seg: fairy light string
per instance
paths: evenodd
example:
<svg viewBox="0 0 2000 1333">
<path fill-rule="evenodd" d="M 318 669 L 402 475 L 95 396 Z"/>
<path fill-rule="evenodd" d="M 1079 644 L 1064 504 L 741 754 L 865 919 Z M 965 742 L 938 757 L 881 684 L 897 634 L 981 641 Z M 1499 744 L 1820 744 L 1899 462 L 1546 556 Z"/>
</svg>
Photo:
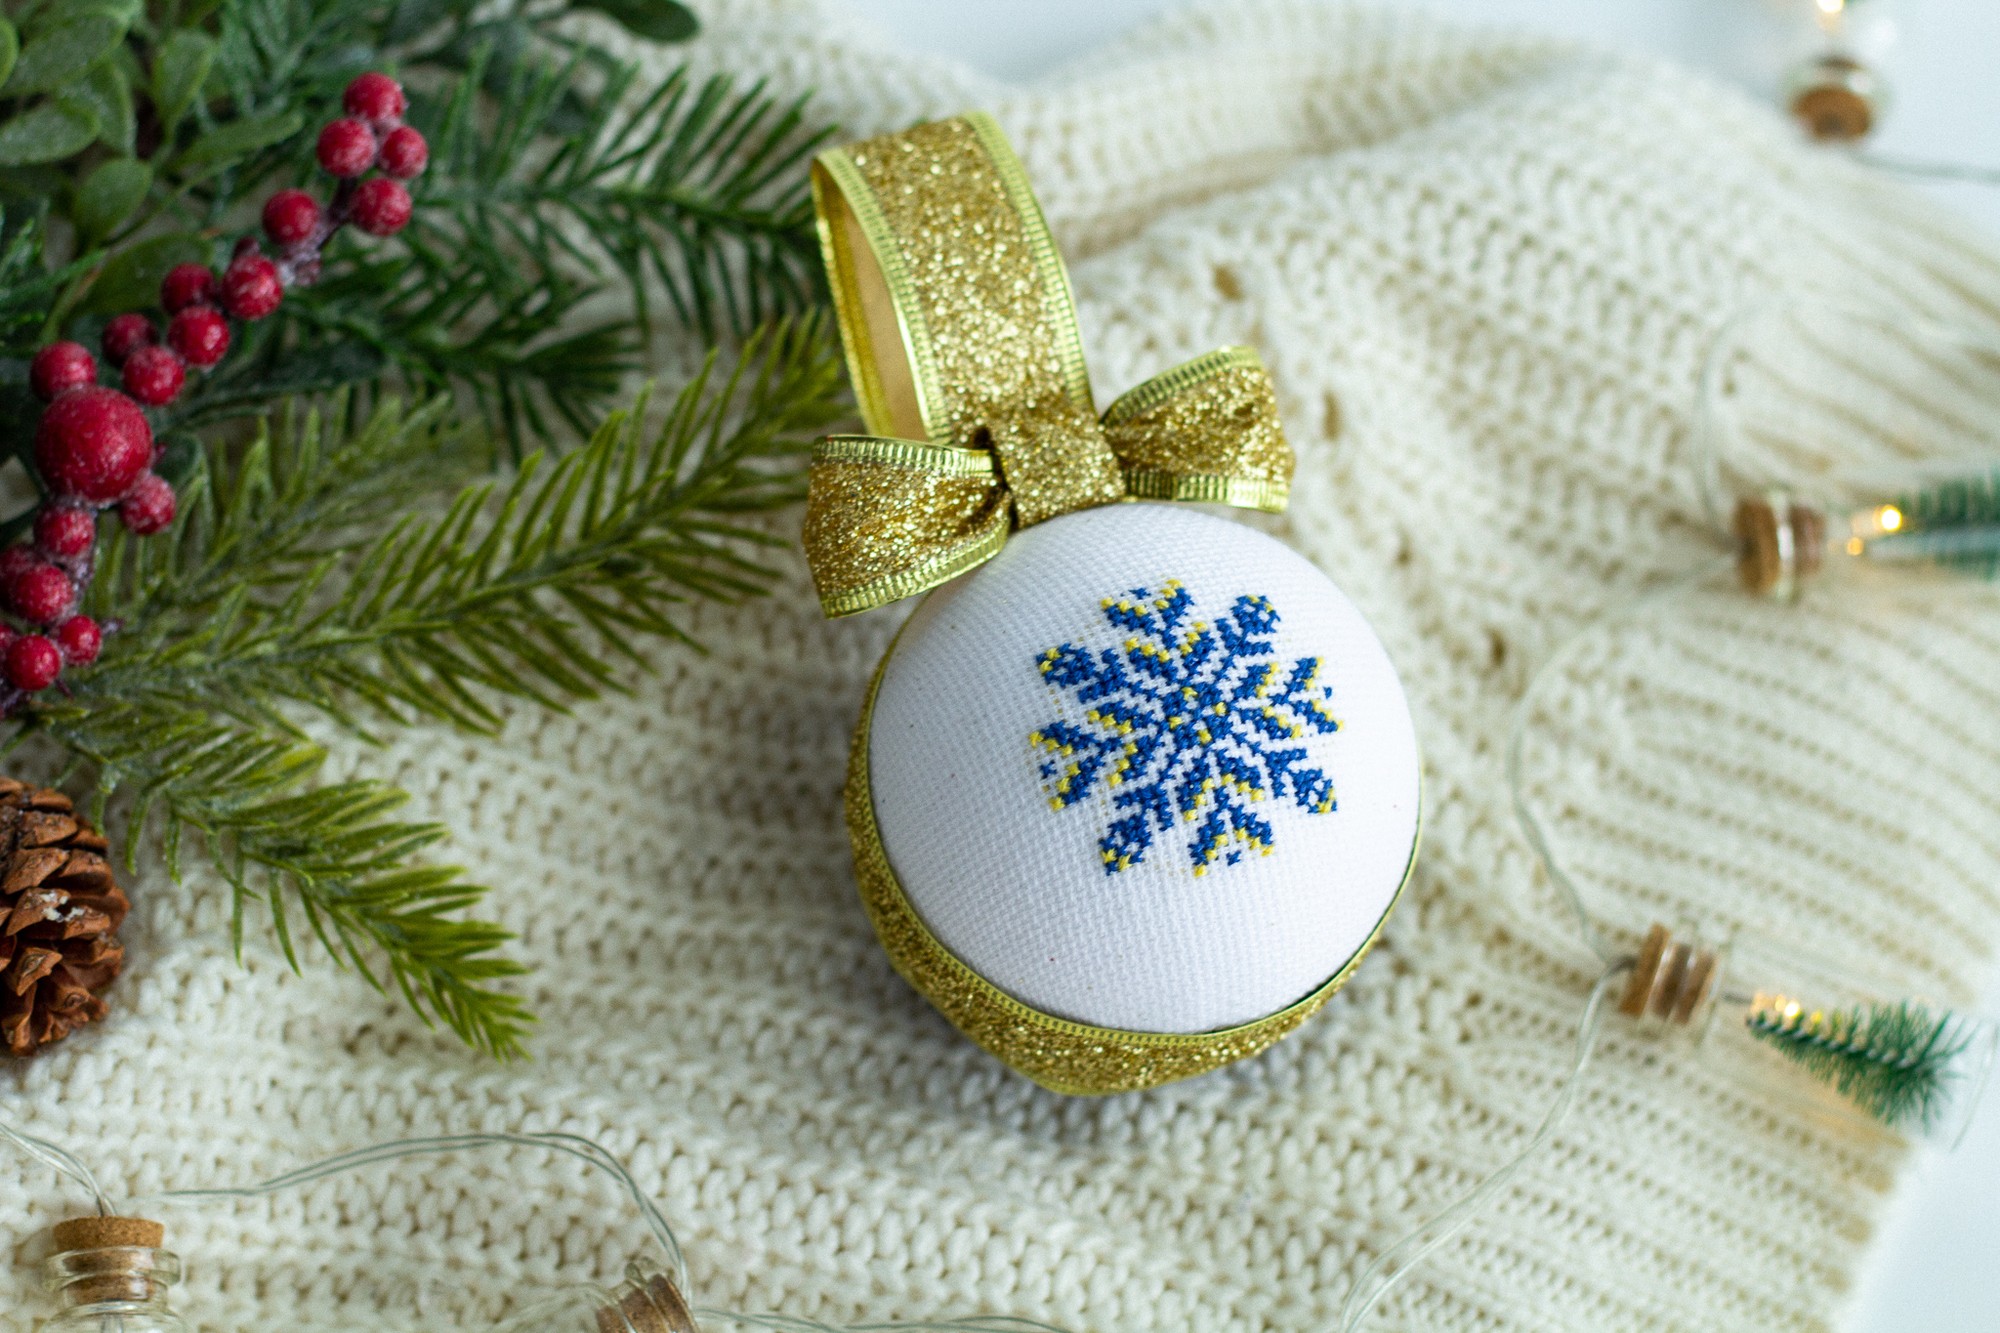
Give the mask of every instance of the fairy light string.
<svg viewBox="0 0 2000 1333">
<path fill-rule="evenodd" d="M 1580 1012 L 1570 1059 L 1544 1115 L 1527 1143 L 1457 1200 L 1376 1255 L 1351 1286 L 1338 1314 L 1338 1333 L 1355 1333 L 1384 1299 L 1435 1251 L 1452 1240 L 1553 1141 L 1571 1116 L 1602 1032 L 1605 1003 L 1621 980 L 1644 968 L 1645 956 L 1617 948 L 1560 856 L 1548 827 L 1528 795 L 1524 756 L 1544 689 L 1571 667 L 1583 647 L 1696 591 L 1729 582 L 1745 557 L 1724 513 L 1724 459 L 1742 448 L 1741 432 L 1717 406 L 1724 398 L 1726 353 L 1761 308 L 1729 321 L 1702 375 L 1703 401 L 1692 435 L 1696 490 L 1721 554 L 1596 616 L 1558 645 L 1532 674 L 1513 709 L 1503 758 L 1508 799 L 1522 837 L 1601 967 Z M 251 1185 L 170 1190 L 139 1201 L 148 1204 L 192 1204 L 260 1199 L 344 1174 L 410 1158 L 501 1148 L 540 1149 L 571 1156 L 611 1178 L 638 1212 L 679 1290 L 689 1287 L 685 1256 L 664 1214 L 615 1155 L 587 1137 L 564 1133 L 479 1133 L 401 1139 L 336 1155 Z M 1953 1015 L 1890 1005 L 1827 1015 L 1802 1013 L 1796 999 L 1724 990 L 1715 1000 L 1747 1008 L 1753 1036 L 1792 1043 L 1788 1054 L 1808 1069 L 1832 1056 L 1867 1051 L 1876 1035 L 1869 1024 L 1900 1025 L 1919 1035 L 1910 1052 L 1891 1051 L 1881 1062 L 1894 1074 L 1932 1056 L 1954 1057 L 1965 1046 Z M 782 1313 L 750 1314 L 697 1306 L 692 1312 L 700 1320 L 783 1333 L 887 1333 L 1065 1333 L 1058 1326 L 1012 1317 L 989 1316 L 840 1326 Z M 87 1165 L 59 1146 L 0 1122 L 0 1140 L 84 1190 L 101 1217 L 117 1211 Z M 1853 511 L 1872 514 L 1877 536 L 1898 534 L 1906 515 L 1892 502 Z M 1921 1096 L 1897 1104 L 1927 1105 Z"/>
</svg>

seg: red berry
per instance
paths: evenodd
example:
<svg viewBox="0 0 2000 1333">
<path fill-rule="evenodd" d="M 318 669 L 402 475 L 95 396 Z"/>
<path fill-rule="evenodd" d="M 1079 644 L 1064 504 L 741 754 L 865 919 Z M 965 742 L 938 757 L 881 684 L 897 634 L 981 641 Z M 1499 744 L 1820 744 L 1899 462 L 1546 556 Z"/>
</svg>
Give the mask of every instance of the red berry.
<svg viewBox="0 0 2000 1333">
<path fill-rule="evenodd" d="M 413 128 L 403 125 L 391 131 L 382 141 L 379 158 L 381 169 L 389 176 L 407 180 L 418 175 L 427 167 L 428 147 L 423 135 Z"/>
<path fill-rule="evenodd" d="M 406 101 L 400 83 L 380 72 L 367 72 L 354 78 L 344 91 L 343 106 L 349 115 L 367 120 L 390 121 L 400 118 L 406 110 Z"/>
<path fill-rule="evenodd" d="M 156 332 L 152 323 L 145 315 L 134 313 L 117 315 L 106 323 L 100 344 L 105 358 L 115 366 L 120 365 L 138 348 L 151 345 L 156 341 Z"/>
<path fill-rule="evenodd" d="M 38 634 L 28 634 L 15 639 L 7 646 L 4 659 L 5 674 L 9 684 L 23 692 L 33 693 L 51 686 L 60 674 L 62 663 L 60 651 L 49 638 Z"/>
<path fill-rule="evenodd" d="M 55 629 L 55 641 L 66 664 L 79 666 L 88 665 L 96 659 L 101 651 L 103 635 L 100 626 L 88 616 L 76 615 L 63 620 Z"/>
<path fill-rule="evenodd" d="M 172 268 L 162 282 L 160 297 L 162 306 L 169 315 L 196 304 L 214 304 L 216 297 L 217 284 L 214 273 L 204 265 L 185 263 Z"/>
<path fill-rule="evenodd" d="M 227 322 L 220 311 L 206 305 L 189 308 L 175 315 L 168 325 L 167 342 L 190 365 L 206 368 L 217 364 L 228 351 L 230 336 Z"/>
<path fill-rule="evenodd" d="M 72 504 L 50 504 L 44 506 L 37 515 L 34 526 L 35 545 L 46 555 L 73 559 L 88 553 L 95 541 L 95 516 L 88 508 Z M 0 570 L 0 579 L 13 577 Z"/>
<path fill-rule="evenodd" d="M 8 583 L 6 593 L 9 606 L 24 619 L 37 624 L 50 624 L 66 616 L 72 608 L 76 595 L 76 588 L 68 574 L 53 564 L 37 562 L 24 570 Z"/>
<path fill-rule="evenodd" d="M 287 246 L 302 244 L 310 240 L 319 227 L 321 218 L 320 207 L 312 195 L 303 190 L 287 189 L 273 195 L 266 203 L 262 216 L 265 231 L 275 244 Z"/>
<path fill-rule="evenodd" d="M 156 474 L 148 473 L 140 478 L 120 507 L 120 517 L 128 529 L 138 535 L 148 535 L 161 531 L 171 524 L 176 514 L 177 499 L 172 487 Z"/>
<path fill-rule="evenodd" d="M 96 375 L 96 362 L 87 349 L 74 341 L 60 341 L 41 348 L 32 359 L 30 367 L 30 385 L 36 396 L 46 401 L 52 400 L 64 391 L 93 383 Z"/>
<path fill-rule="evenodd" d="M 150 406 L 162 406 L 171 402 L 180 392 L 185 380 L 185 369 L 181 358 L 170 348 L 159 346 L 140 348 L 127 360 L 123 372 L 123 385 L 126 392 L 139 401 Z"/>
<path fill-rule="evenodd" d="M 336 177 L 351 178 L 360 176 L 373 165 L 377 152 L 377 142 L 373 131 L 359 119 L 340 119 L 329 123 L 322 131 L 317 142 L 317 159 L 322 168 Z"/>
<path fill-rule="evenodd" d="M 277 267 L 271 260 L 259 254 L 252 254 L 234 260 L 225 271 L 222 282 L 222 304 L 230 314 L 244 320 L 262 319 L 275 311 L 283 300 L 283 287 Z"/>
<path fill-rule="evenodd" d="M 24 571 L 41 561 L 28 546 L 14 545 L 0 552 L 0 590 L 2 590 Z"/>
<path fill-rule="evenodd" d="M 400 182 L 384 177 L 375 177 L 361 183 L 350 200 L 350 219 L 362 230 L 374 236 L 385 237 L 400 231 L 410 220 L 413 207 L 409 192 Z"/>
<path fill-rule="evenodd" d="M 152 431 L 143 413 L 132 399 L 113 389 L 92 386 L 71 391 L 55 401 L 45 411 L 35 436 L 35 460 L 45 482 L 59 495 L 77 497 L 95 504 L 106 504 L 124 497 L 152 461 Z"/>
</svg>

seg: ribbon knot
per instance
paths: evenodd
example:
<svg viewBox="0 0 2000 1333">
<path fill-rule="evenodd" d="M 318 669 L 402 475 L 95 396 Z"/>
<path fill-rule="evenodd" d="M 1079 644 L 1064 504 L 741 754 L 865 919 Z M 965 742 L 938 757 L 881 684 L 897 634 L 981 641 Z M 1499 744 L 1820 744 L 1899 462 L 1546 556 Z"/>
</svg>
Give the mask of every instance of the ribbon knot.
<svg viewBox="0 0 2000 1333">
<path fill-rule="evenodd" d="M 1254 350 L 1230 346 L 1174 367 L 1121 396 L 1100 416 L 1095 412 L 1067 275 L 1018 159 L 990 117 L 974 114 L 827 151 L 813 165 L 813 191 L 821 242 L 846 355 L 868 435 L 830 436 L 816 445 L 811 464 L 803 543 L 823 608 L 829 616 L 852 614 L 925 591 L 991 559 L 1014 530 L 1087 508 L 1134 499 L 1206 501 L 1271 511 L 1284 508 L 1293 462 L 1268 374 Z"/>
</svg>

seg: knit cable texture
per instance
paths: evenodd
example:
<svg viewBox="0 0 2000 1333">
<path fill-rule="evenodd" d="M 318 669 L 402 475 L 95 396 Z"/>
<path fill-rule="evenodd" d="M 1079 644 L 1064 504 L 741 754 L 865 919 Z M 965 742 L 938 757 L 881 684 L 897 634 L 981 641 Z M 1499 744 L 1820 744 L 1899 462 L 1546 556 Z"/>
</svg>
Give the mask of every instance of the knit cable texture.
<svg viewBox="0 0 2000 1333">
<path fill-rule="evenodd" d="M 1512 830 L 1501 763 L 1510 709 L 1536 665 L 1590 619 L 1714 553 L 1695 487 L 1690 428 L 1702 359 L 1733 310 L 1782 292 L 1990 326 L 2000 308 L 2000 263 L 1948 224 L 1840 159 L 1807 150 L 1770 110 L 1655 63 L 1302 0 L 1261 0 L 1182 12 L 1025 90 L 889 46 L 841 9 L 807 0 L 716 0 L 694 61 L 799 92 L 855 136 L 984 105 L 1017 143 L 1072 265 L 1092 371 L 1112 387 L 1224 343 L 1260 348 L 1300 461 L 1290 514 L 1260 524 L 1325 568 L 1370 618 L 1402 672 L 1427 760 L 1424 860 L 1380 950 L 1316 1021 L 1263 1057 L 1181 1085 L 1097 1101 L 1045 1094 L 968 1044 L 893 974 L 855 900 L 838 789 L 862 689 L 901 611 L 826 623 L 796 559 L 773 598 L 688 613 L 707 654 L 664 645 L 629 693 L 558 715 L 518 709 L 496 740 L 416 727 L 375 748 L 341 742 L 333 769 L 393 777 L 439 820 L 538 970 L 525 988 L 544 1020 L 533 1061 L 503 1068 L 466 1053 L 321 960 L 294 978 L 258 932 L 237 966 L 222 885 L 142 876 L 112 1020 L 0 1079 L 0 1114 L 87 1154 L 119 1196 L 261 1178 L 337 1150 L 410 1134 L 527 1128 L 588 1134 L 625 1158 L 682 1230 L 701 1303 L 850 1320 L 980 1311 L 1035 1316 L 1079 1330 L 1323 1331 L 1366 1262 L 1521 1146 L 1551 1096 L 1596 965 Z M 1825 589 L 1794 610 L 1696 594 L 1595 640 L 1553 687 L 1528 765 L 1530 792 L 1618 932 L 1659 914 L 1764 927 L 1962 1003 L 2000 932 L 2000 615 L 1972 594 L 1842 596 Z M 1893 1139 L 1805 1122 L 1724 1051 L 1653 1040 L 1612 1019 L 1572 1122 L 1490 1212 L 1385 1303 L 1379 1328 L 1806 1330 L 1830 1325 L 1903 1156 Z M 191 1274 L 177 1301 L 202 1330 L 482 1329 L 534 1288 L 615 1274 L 642 1236 L 617 1194 L 570 1163 L 523 1154 L 408 1161 L 252 1205 L 162 1210 Z M 1829 347 L 1764 347 L 1741 383 L 1783 428 L 1748 466 L 1800 472 L 1929 452 L 1923 378 L 1883 390 L 1829 319 L 1807 322 Z M 42 1170 L 0 1164 L 0 1330 L 30 1328 L 42 1229 L 80 1204 Z M 637 53 L 662 72 L 685 52 Z"/>
</svg>

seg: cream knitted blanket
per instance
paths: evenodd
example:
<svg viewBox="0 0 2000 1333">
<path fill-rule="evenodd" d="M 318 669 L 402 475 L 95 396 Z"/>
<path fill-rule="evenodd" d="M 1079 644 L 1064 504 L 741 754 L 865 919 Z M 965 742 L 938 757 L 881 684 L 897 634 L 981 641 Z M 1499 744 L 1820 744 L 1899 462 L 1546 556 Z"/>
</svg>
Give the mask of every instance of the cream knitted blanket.
<svg viewBox="0 0 2000 1333">
<path fill-rule="evenodd" d="M 1026 90 L 889 48 L 827 0 L 716 0 L 697 62 L 817 92 L 816 111 L 859 135 L 982 105 L 1014 136 L 1073 266 L 1093 378 L 1108 392 L 1225 342 L 1262 349 L 1300 459 L 1292 511 L 1271 529 L 1327 569 L 1372 619 L 1402 670 L 1426 752 L 1429 820 L 1421 869 L 1380 950 L 1318 1020 L 1259 1060 L 1162 1090 L 1088 1102 L 1047 1095 L 970 1046 L 893 975 L 856 903 L 838 805 L 844 753 L 864 683 L 900 612 L 824 623 L 797 564 L 773 599 L 691 615 L 708 655 L 665 647 L 631 694 L 558 716 L 522 711 L 496 742 L 419 729 L 338 760 L 408 785 L 422 814 L 447 821 L 537 970 L 527 988 L 544 1021 L 533 1062 L 502 1068 L 466 1054 L 321 961 L 295 979 L 254 932 L 246 970 L 229 959 L 224 893 L 143 879 L 113 1021 L 0 1080 L 0 1113 L 88 1152 L 119 1195 L 258 1178 L 335 1150 L 413 1133 L 531 1127 L 589 1134 L 624 1157 L 682 1230 L 702 1303 L 845 1319 L 988 1311 L 1040 1317 L 1080 1330 L 1325 1331 L 1360 1266 L 1522 1144 L 1554 1089 L 1595 967 L 1513 832 L 1500 762 L 1510 708 L 1534 666 L 1590 616 L 1712 554 L 1693 483 L 1689 420 L 1702 358 L 1732 308 L 1808 286 L 1898 312 L 1992 321 L 2000 275 L 1989 255 L 1738 97 L 1654 64 L 1298 0 L 1258 0 L 1185 12 Z M 1718 924 L 1748 919 L 1959 999 L 1999 935 L 2000 618 L 1976 598 L 1927 603 L 1821 595 L 1791 611 L 1721 595 L 1682 601 L 1604 639 L 1557 688 L 1533 783 L 1578 866 L 1634 926 L 1658 905 Z M 1573 1122 L 1484 1218 L 1390 1298 L 1379 1328 L 1788 1330 L 1829 1325 L 1901 1156 L 1892 1141 L 1796 1124 L 1723 1059 L 1610 1027 Z M 641 1236 L 620 1198 L 577 1168 L 532 1154 L 412 1161 L 258 1204 L 167 1213 L 192 1275 L 179 1301 L 202 1330 L 485 1328 L 528 1288 L 614 1273 Z M 1921 429 L 1865 432 L 1844 408 L 1855 374 L 1791 374 L 1777 348 L 1764 391 L 1794 431 L 1786 469 L 1929 448 Z M 0 1228 L 25 1262 L 70 1200 L 45 1172 L 0 1164 Z M 23 1263 L 0 1264 L 0 1330 L 27 1330 L 40 1306 Z M 1884 409 L 1921 416 L 1921 393 Z"/>
</svg>

